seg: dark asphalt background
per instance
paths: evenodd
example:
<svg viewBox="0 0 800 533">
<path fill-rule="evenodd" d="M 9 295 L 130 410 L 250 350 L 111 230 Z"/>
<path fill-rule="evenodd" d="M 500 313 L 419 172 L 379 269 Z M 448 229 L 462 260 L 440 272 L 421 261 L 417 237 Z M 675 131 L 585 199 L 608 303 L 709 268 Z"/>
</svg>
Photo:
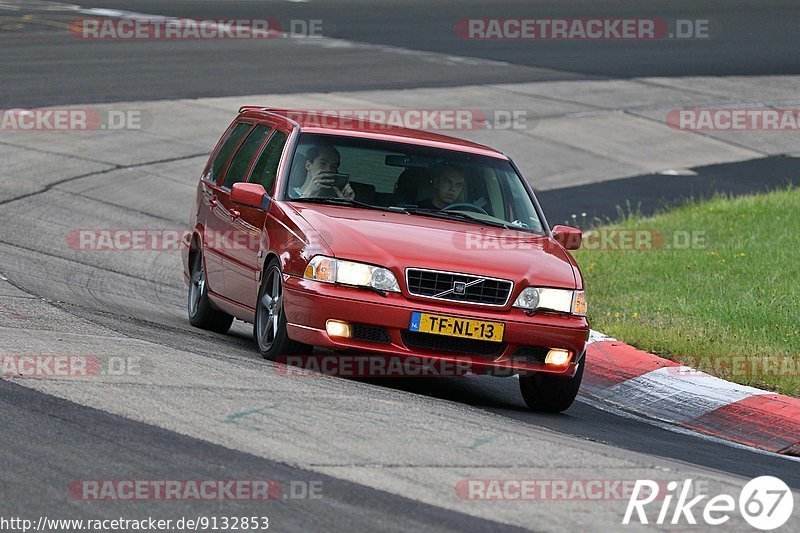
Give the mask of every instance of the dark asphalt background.
<svg viewBox="0 0 800 533">
<path fill-rule="evenodd" d="M 643 216 L 649 216 L 684 202 L 721 195 L 736 196 L 766 192 L 791 186 L 800 186 L 800 158 L 784 155 L 738 162 L 704 166 L 691 169 L 697 175 L 689 176 L 670 176 L 659 174 L 651 174 L 538 192 L 537 196 L 542 205 L 550 225 L 560 224 L 590 226 L 612 222 L 622 213 L 639 213 Z M 575 219 L 571 218 L 573 214 L 580 215 Z"/>
<path fill-rule="evenodd" d="M 670 1 L 657 3 L 640 0 L 606 1 L 583 0 L 563 1 L 500 0 L 496 1 L 408 0 L 400 3 L 380 0 L 305 2 L 262 1 L 193 2 L 177 0 L 97 0 L 76 3 L 83 7 L 113 8 L 148 14 L 194 18 L 273 18 L 287 28 L 291 19 L 322 19 L 324 36 L 367 43 L 492 60 L 504 63 L 449 65 L 371 49 L 328 48 L 294 43 L 292 38 L 248 41 L 141 42 L 83 42 L 58 27 L 32 22 L 20 25 L 18 31 L 0 31 L 1 106 L 8 107 L 254 94 L 445 86 L 508 82 L 652 76 L 796 74 L 800 71 L 795 27 L 800 16 L 800 3 L 789 0 Z M 638 41 L 482 41 L 461 39 L 454 31 L 456 20 L 471 18 L 554 17 L 563 18 L 610 17 L 709 20 L 713 39 Z M 3 10 L 0 5 L 0 16 L 17 17 L 27 12 L 39 19 L 64 22 L 80 16 L 61 11 Z"/>
</svg>

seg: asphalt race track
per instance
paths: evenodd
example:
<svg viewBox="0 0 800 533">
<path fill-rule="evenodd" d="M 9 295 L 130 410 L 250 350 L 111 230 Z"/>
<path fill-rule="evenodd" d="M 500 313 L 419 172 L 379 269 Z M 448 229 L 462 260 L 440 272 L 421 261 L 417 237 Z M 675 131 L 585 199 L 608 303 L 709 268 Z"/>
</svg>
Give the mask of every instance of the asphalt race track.
<svg viewBox="0 0 800 533">
<path fill-rule="evenodd" d="M 197 330 L 189 325 L 179 252 L 86 252 L 70 246 L 64 236 L 80 228 L 185 228 L 198 175 L 217 137 L 232 118 L 232 100 L 214 101 L 219 97 L 557 81 L 615 80 L 640 77 L 800 75 L 794 26 L 800 6 L 792 2 L 671 2 L 669 7 L 642 2 L 341 2 L 214 2 L 97 0 L 79 6 L 194 18 L 322 19 L 339 46 L 308 45 L 292 39 L 273 41 L 268 51 L 259 42 L 80 42 L 59 26 L 73 10 L 50 3 L 0 2 L 0 16 L 18 19 L 27 13 L 56 24 L 12 23 L 0 17 L 0 108 L 132 102 L 163 116 L 146 136 L 112 132 L 0 134 L 0 272 L 0 355 L 67 354 L 136 362 L 136 371 L 102 374 L 89 379 L 0 379 L 0 517 L 103 518 L 266 516 L 276 531 L 493 531 L 497 530 L 596 531 L 619 529 L 627 501 L 620 499 L 498 502 L 465 500 L 457 490 L 460 481 L 472 479 L 605 480 L 698 480 L 713 494 L 736 494 L 749 478 L 773 474 L 800 492 L 800 462 L 672 429 L 582 398 L 563 415 L 539 415 L 524 408 L 516 380 L 485 377 L 367 380 L 291 376 L 280 365 L 261 359 L 252 343 L 251 327 L 238 321 L 226 336 Z M 529 16 L 585 17 L 634 16 L 712 20 L 723 33 L 708 42 L 611 43 L 544 43 L 535 50 L 514 42 L 470 42 L 453 36 L 453 21 L 466 17 Z M 737 195 L 798 179 L 797 158 L 777 156 L 731 165 L 733 182 L 720 185 L 718 178 L 730 167 L 706 165 L 691 185 L 665 189 L 657 174 L 549 188 L 540 195 L 552 223 L 582 210 L 599 217 L 612 216 L 619 194 L 641 200 L 648 213 L 666 197 L 676 200 L 690 192 L 725 190 Z M 275 479 L 285 487 L 321 486 L 321 498 L 280 498 L 276 501 L 84 501 L 69 494 L 71 482 L 97 480 Z M 800 531 L 797 513 L 785 530 Z M 749 530 L 734 516 L 730 529 Z M 586 203 L 563 207 L 576 194 Z"/>
<path fill-rule="evenodd" d="M 57 25 L 28 23 L 13 33 L 0 33 L 3 53 L 0 70 L 13 73 L 13 83 L 4 83 L 0 90 L 2 101 L 24 106 L 228 95 L 444 86 L 529 81 L 658 76 L 800 74 L 795 44 L 790 38 L 800 6 L 792 2 L 772 0 L 753 2 L 742 0 L 699 2 L 684 0 L 654 5 L 647 1 L 597 2 L 586 0 L 567 2 L 496 1 L 438 1 L 333 0 L 321 2 L 239 1 L 213 2 L 103 0 L 67 3 L 83 7 L 127 10 L 150 15 L 196 18 L 274 18 L 286 28 L 291 20 L 323 20 L 324 35 L 356 46 L 299 46 L 292 42 L 271 41 L 268 52 L 260 42 L 124 42 L 86 43 L 72 37 L 56 24 L 75 15 L 66 10 L 3 10 L 6 17 L 28 13 Z M 457 38 L 452 30 L 456 20 L 471 17 L 591 17 L 646 17 L 667 19 L 708 19 L 718 35 L 708 40 L 663 40 L 645 43 L 613 41 L 576 42 L 541 41 L 530 47 L 513 41 L 477 41 Z M 415 50 L 415 54 L 392 53 L 392 49 Z M 366 72 L 368 76 L 349 76 L 348 72 Z"/>
</svg>

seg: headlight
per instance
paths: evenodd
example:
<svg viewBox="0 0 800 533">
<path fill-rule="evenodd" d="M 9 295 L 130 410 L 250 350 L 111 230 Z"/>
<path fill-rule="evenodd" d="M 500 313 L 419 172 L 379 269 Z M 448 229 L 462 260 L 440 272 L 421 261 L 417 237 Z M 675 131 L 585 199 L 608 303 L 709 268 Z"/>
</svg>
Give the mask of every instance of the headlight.
<svg viewBox="0 0 800 533">
<path fill-rule="evenodd" d="M 350 261 L 336 259 L 324 256 L 315 256 L 309 263 L 305 270 L 304 275 L 305 279 L 312 279 L 325 282 L 357 286 L 368 287 L 382 291 L 400 292 L 400 288 L 394 275 L 387 268 Z"/>
<path fill-rule="evenodd" d="M 582 316 L 586 316 L 588 305 L 586 297 L 585 291 L 574 291 L 574 295 L 572 303 L 572 314 Z"/>
<path fill-rule="evenodd" d="M 577 291 L 561 289 L 529 287 L 522 291 L 514 303 L 514 307 L 532 310 L 539 309 L 544 309 L 557 311 L 581 316 L 585 316 L 587 307 L 585 291 Z"/>
</svg>

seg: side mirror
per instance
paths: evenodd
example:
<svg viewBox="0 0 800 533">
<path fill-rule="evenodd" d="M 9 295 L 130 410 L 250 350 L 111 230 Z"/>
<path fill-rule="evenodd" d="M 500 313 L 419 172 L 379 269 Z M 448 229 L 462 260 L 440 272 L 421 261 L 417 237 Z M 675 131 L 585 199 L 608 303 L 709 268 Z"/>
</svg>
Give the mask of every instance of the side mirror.
<svg viewBox="0 0 800 533">
<path fill-rule="evenodd" d="M 231 191 L 231 198 L 232 202 L 243 205 L 258 208 L 264 210 L 268 207 L 268 196 L 263 186 L 259 184 L 238 182 L 234 184 Z"/>
<path fill-rule="evenodd" d="M 552 227 L 552 237 L 558 242 L 567 250 L 576 250 L 580 248 L 582 240 L 582 231 L 577 228 L 560 225 Z"/>
</svg>

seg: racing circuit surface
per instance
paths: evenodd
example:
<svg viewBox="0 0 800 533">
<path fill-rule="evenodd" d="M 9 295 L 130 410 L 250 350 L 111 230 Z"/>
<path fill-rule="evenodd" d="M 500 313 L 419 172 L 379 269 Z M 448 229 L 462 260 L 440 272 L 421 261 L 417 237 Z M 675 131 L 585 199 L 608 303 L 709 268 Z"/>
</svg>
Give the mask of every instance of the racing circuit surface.
<svg viewBox="0 0 800 533">
<path fill-rule="evenodd" d="M 356 380 L 290 375 L 282 365 L 262 360 L 252 343 L 251 326 L 237 321 L 229 334 L 219 335 L 191 328 L 186 317 L 186 293 L 178 251 L 85 251 L 67 237 L 77 229 L 182 229 L 186 226 L 199 174 L 214 144 L 241 104 L 293 104 L 297 106 L 429 106 L 458 97 L 460 105 L 482 107 L 483 86 L 506 85 L 508 99 L 538 82 L 605 83 L 611 94 L 630 78 L 673 77 L 681 98 L 724 99 L 720 88 L 679 88 L 681 76 L 729 76 L 740 84 L 725 97 L 744 99 L 761 84 L 772 87 L 759 100 L 789 101 L 799 72 L 792 21 L 800 9 L 792 2 L 673 2 L 668 9 L 643 2 L 493 2 L 407 2 L 401 7 L 389 2 L 232 2 L 224 4 L 114 0 L 79 5 L 182 17 L 321 19 L 330 25 L 332 39 L 317 45 L 291 39 L 262 42 L 79 42 L 56 24 L 2 29 L 0 108 L 77 105 L 141 111 L 148 120 L 142 131 L 0 132 L 0 353 L 95 356 L 101 363 L 124 361 L 128 371 L 104 373 L 82 379 L 0 379 L 0 516 L 67 518 L 269 516 L 270 527 L 279 531 L 335 530 L 377 531 L 606 530 L 619 527 L 627 501 L 619 499 L 496 502 L 467 500 L 456 487 L 470 479 L 605 480 L 698 480 L 713 494 L 737 494 L 748 478 L 773 474 L 800 491 L 800 462 L 666 427 L 581 397 L 564 415 L 541 415 L 525 409 L 515 378 L 417 378 Z M 703 137 L 696 152 L 680 146 L 658 167 L 633 159 L 605 161 L 575 179 L 550 173 L 537 184 L 536 161 L 524 148 L 533 141 L 510 132 L 470 132 L 466 135 L 509 152 L 537 188 L 553 224 L 570 215 L 567 190 L 591 189 L 605 214 L 612 211 L 603 183 L 656 200 L 659 196 L 656 169 L 731 164 L 742 179 L 735 192 L 747 192 L 748 161 L 761 160 L 779 182 L 797 180 L 797 159 L 766 135 L 746 141 Z M 610 43 L 544 43 L 532 53 L 528 43 L 473 43 L 452 36 L 453 21 L 472 16 L 529 16 L 533 6 L 548 17 L 635 16 L 712 19 L 728 31 L 711 42 Z M 275 479 L 285 487 L 321 487 L 321 498 L 296 497 L 274 501 L 83 501 L 68 492 L 73 481 L 98 480 Z M 55 3 L 0 2 L 0 15 L 18 18 L 28 12 L 51 21 L 64 21 Z M 561 114 L 585 112 L 590 105 L 563 95 Z M 663 112 L 661 103 L 643 99 L 641 114 Z M 641 189 L 621 188 L 617 180 L 639 175 Z M 783 82 L 751 82 L 747 76 L 784 75 Z M 637 81 L 640 96 L 667 90 Z M 593 155 L 564 149 L 564 160 Z M 740 516 L 725 527 L 748 530 Z M 796 515 L 785 528 L 800 531 Z M 548 208 L 548 195 L 560 203 Z"/>
</svg>

